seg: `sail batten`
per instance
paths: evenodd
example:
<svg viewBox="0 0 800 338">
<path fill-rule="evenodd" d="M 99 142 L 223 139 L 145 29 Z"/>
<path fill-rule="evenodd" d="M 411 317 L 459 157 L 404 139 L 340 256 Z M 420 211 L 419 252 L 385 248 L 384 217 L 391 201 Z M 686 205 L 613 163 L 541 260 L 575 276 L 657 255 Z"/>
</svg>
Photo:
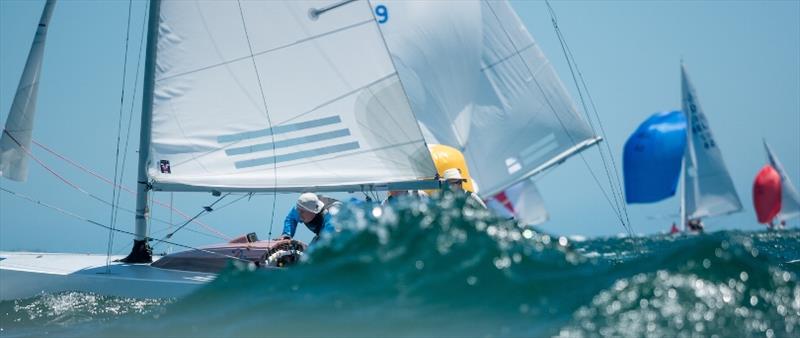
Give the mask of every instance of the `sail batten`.
<svg viewBox="0 0 800 338">
<path fill-rule="evenodd" d="M 378 187 L 399 182 L 419 182 L 432 179 L 436 171 L 370 7 L 366 2 L 303 1 L 285 2 L 248 2 L 177 1 L 162 3 L 160 32 L 158 51 L 152 137 L 148 174 L 154 189 L 176 191 L 257 191 L 352 190 L 362 186 Z M 310 15 L 310 10 L 333 7 L 323 15 Z"/>
</svg>

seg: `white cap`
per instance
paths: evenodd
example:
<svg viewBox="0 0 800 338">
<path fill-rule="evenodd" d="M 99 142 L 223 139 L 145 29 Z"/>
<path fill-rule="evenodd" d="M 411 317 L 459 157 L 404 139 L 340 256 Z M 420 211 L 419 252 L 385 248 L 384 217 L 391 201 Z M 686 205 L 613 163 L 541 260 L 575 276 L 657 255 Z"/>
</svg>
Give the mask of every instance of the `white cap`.
<svg viewBox="0 0 800 338">
<path fill-rule="evenodd" d="M 445 181 L 450 180 L 458 180 L 465 181 L 468 179 L 463 178 L 459 169 L 457 168 L 451 168 L 444 171 L 443 176 L 441 180 Z"/>
<path fill-rule="evenodd" d="M 309 212 L 316 214 L 320 213 L 324 207 L 324 203 L 320 200 L 316 194 L 308 192 L 310 193 L 304 193 L 300 195 L 297 201 L 297 206 Z"/>
</svg>

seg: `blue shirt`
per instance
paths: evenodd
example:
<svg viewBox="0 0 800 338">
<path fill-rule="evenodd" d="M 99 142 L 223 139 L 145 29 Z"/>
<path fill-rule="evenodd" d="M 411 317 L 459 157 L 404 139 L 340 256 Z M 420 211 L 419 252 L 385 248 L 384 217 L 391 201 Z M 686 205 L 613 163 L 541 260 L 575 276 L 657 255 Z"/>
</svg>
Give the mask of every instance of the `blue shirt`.
<svg viewBox="0 0 800 338">
<path fill-rule="evenodd" d="M 324 232 L 328 233 L 333 232 L 335 228 L 332 224 L 332 216 L 325 210 L 322 212 L 321 221 L 314 222 L 318 220 L 319 214 L 312 222 L 308 222 L 312 224 L 305 223 L 301 220 L 296 206 L 290 210 L 284 221 L 284 226 L 282 234 L 283 235 L 294 237 L 298 223 L 304 223 L 308 229 L 317 235 L 320 235 Z"/>
</svg>

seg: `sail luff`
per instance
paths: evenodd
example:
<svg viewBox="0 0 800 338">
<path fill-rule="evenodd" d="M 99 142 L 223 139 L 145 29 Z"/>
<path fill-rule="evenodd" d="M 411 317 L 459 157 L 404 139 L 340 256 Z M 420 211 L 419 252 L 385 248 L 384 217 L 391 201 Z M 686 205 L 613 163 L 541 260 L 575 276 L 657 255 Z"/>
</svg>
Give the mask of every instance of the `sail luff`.
<svg viewBox="0 0 800 338">
<path fill-rule="evenodd" d="M 780 222 L 800 216 L 800 194 L 792 183 L 791 179 L 776 156 L 774 154 L 765 139 L 763 142 L 770 164 L 779 173 L 781 180 L 781 206 L 780 211 L 776 217 Z"/>
<path fill-rule="evenodd" d="M 687 131 L 687 150 L 685 159 L 686 163 L 684 174 L 686 178 L 685 194 L 686 202 L 686 217 L 690 219 L 728 214 L 742 210 L 742 205 L 727 169 L 718 146 L 713 136 L 707 118 L 698 102 L 696 92 L 689 79 L 685 66 L 681 63 L 682 95 L 682 108 L 687 117 L 688 126 Z"/>
<path fill-rule="evenodd" d="M 47 0 L 44 7 L 26 62 L 7 120 L 0 139 L 0 175 L 9 179 L 17 181 L 25 181 L 28 175 L 26 150 L 30 149 L 40 76 L 47 33 L 56 0 Z"/>
</svg>

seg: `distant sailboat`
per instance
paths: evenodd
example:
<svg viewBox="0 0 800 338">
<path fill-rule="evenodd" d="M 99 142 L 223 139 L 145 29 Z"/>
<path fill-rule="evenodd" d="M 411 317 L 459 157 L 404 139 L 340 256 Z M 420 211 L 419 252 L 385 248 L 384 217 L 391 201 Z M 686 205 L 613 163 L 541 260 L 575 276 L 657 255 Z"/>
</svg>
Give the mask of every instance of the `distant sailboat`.
<svg viewBox="0 0 800 338">
<path fill-rule="evenodd" d="M 392 14 L 381 26 L 391 53 L 426 140 L 458 149 L 466 158 L 471 176 L 479 185 L 478 194 L 499 212 L 512 215 L 527 224 L 539 224 L 548 218 L 532 177 L 561 163 L 568 158 L 598 143 L 602 139 L 595 135 L 586 121 L 581 117 L 554 69 L 507 1 L 477 1 L 459 2 L 458 7 L 447 1 L 380 1 L 385 10 Z"/>
<path fill-rule="evenodd" d="M 781 181 L 780 176 L 777 172 L 771 165 L 767 164 L 757 174 L 753 184 L 753 189 L 752 196 L 758 222 L 764 224 L 768 224 L 771 228 L 773 225 L 773 219 L 779 214 L 781 207 Z"/>
<path fill-rule="evenodd" d="M 776 221 L 781 222 L 800 216 L 800 194 L 794 186 L 782 165 L 764 139 L 764 145 L 767 155 L 769 164 L 765 165 L 758 174 L 754 182 L 753 193 L 753 200 L 757 215 L 757 218 L 760 223 L 771 224 Z"/>
<path fill-rule="evenodd" d="M 627 141 L 623 157 L 626 194 L 626 202 L 631 203 L 648 203 L 655 202 L 674 195 L 677 180 L 682 173 L 680 184 L 680 221 L 685 231 L 689 222 L 698 225 L 701 218 L 722 215 L 740 211 L 742 206 L 717 144 L 711 132 L 710 125 L 697 99 L 696 92 L 689 79 L 683 63 L 681 67 L 682 89 L 682 108 L 684 116 L 678 112 L 669 113 L 670 119 L 652 128 L 646 126 L 651 120 L 646 121 Z M 645 137 L 638 134 L 643 127 L 653 134 Z M 656 170 L 652 178 L 648 170 Z M 647 147 L 650 142 L 659 146 Z M 667 162 L 659 162 L 663 158 L 668 158 Z M 685 139 L 681 139 L 680 135 L 685 135 Z"/>
</svg>

